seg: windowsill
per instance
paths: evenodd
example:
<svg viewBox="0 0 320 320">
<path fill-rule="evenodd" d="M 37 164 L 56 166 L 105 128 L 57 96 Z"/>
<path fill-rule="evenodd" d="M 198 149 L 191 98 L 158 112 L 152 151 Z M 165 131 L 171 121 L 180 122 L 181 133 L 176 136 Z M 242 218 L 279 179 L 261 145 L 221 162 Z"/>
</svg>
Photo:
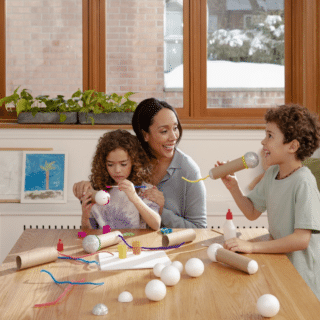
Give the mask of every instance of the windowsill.
<svg viewBox="0 0 320 320">
<path fill-rule="evenodd" d="M 71 125 L 55 124 L 19 124 L 15 122 L 0 122 L 0 129 L 63 129 L 88 130 L 107 130 L 124 129 L 128 130 L 132 129 L 132 125 L 87 125 L 75 124 Z M 189 120 L 183 120 L 181 121 L 183 129 L 190 130 L 237 130 L 260 129 L 265 130 L 265 124 L 216 124 L 210 123 L 210 120 L 199 121 L 193 120 L 191 124 Z"/>
</svg>

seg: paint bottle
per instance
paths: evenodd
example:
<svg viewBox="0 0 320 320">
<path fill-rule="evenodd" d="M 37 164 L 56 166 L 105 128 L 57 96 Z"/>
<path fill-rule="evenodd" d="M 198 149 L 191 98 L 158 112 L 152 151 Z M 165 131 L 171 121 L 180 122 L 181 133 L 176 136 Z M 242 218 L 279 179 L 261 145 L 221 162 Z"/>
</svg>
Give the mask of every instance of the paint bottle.
<svg viewBox="0 0 320 320">
<path fill-rule="evenodd" d="M 225 241 L 232 238 L 235 238 L 237 233 L 236 230 L 236 228 L 233 222 L 233 217 L 232 213 L 230 209 L 228 209 L 228 211 L 226 215 L 226 221 L 223 226 L 224 238 Z"/>
</svg>

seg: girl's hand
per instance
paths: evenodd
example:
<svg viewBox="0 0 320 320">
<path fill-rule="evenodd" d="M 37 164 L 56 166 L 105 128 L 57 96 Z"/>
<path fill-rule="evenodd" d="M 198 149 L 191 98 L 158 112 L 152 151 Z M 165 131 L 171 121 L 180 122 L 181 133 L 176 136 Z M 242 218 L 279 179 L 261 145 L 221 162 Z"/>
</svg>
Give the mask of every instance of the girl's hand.
<svg viewBox="0 0 320 320">
<path fill-rule="evenodd" d="M 81 198 L 88 190 L 93 189 L 92 185 L 91 185 L 90 181 L 80 181 L 82 182 L 75 183 L 73 186 L 73 192 L 76 197 L 80 200 L 81 200 Z"/>
<path fill-rule="evenodd" d="M 228 175 L 222 178 L 221 179 L 224 184 L 227 188 L 227 189 L 231 190 L 235 187 L 238 186 L 238 182 L 236 177 L 233 172 L 233 174 Z M 221 162 L 217 161 L 217 164 L 214 166 L 216 167 L 220 166 L 224 164 L 224 162 Z"/>
<path fill-rule="evenodd" d="M 132 182 L 126 179 L 118 183 L 119 190 L 125 192 L 125 193 L 131 202 L 133 198 L 133 197 L 137 195 L 136 192 L 135 188 Z"/>
<path fill-rule="evenodd" d="M 85 193 L 80 199 L 82 203 L 82 221 L 87 222 L 89 221 L 90 214 L 93 203 L 91 203 L 92 197 L 92 193 L 89 191 Z"/>
<path fill-rule="evenodd" d="M 159 214 L 161 215 L 165 203 L 165 199 L 162 192 L 158 190 L 156 186 L 153 187 L 153 188 L 145 190 L 146 191 L 141 192 L 141 196 L 146 198 L 149 200 L 154 202 L 160 206 Z"/>
<path fill-rule="evenodd" d="M 253 243 L 248 241 L 242 240 L 237 238 L 233 238 L 228 240 L 224 243 L 224 248 L 234 252 L 252 253 L 253 253 Z"/>
</svg>

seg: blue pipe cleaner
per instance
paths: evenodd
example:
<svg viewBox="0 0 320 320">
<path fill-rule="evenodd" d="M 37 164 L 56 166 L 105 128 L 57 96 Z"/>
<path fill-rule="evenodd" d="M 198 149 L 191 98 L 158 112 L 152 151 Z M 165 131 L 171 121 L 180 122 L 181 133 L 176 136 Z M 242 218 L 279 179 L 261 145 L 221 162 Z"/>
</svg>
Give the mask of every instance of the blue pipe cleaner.
<svg viewBox="0 0 320 320">
<path fill-rule="evenodd" d="M 164 247 L 141 247 L 142 249 L 153 250 L 166 250 L 176 248 L 182 247 L 181 246 L 186 243 L 184 242 L 180 243 L 182 244 L 172 246 Z M 120 235 L 118 235 L 130 249 L 134 248 L 128 244 L 124 238 Z"/>
<path fill-rule="evenodd" d="M 66 283 L 74 285 L 83 285 L 87 284 L 98 285 L 103 285 L 104 283 L 105 282 L 100 283 L 86 282 L 79 282 L 63 281 L 61 282 L 56 280 L 52 274 L 48 271 L 44 269 L 43 269 L 39 272 L 45 272 L 50 275 L 53 280 L 56 284 L 64 284 Z"/>
</svg>

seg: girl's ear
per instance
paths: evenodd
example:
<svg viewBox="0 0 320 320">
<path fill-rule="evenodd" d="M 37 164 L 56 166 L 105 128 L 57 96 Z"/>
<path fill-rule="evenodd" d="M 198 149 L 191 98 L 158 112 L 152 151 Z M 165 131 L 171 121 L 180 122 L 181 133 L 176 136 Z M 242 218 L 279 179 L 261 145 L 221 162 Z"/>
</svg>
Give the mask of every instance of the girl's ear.
<svg viewBox="0 0 320 320">
<path fill-rule="evenodd" d="M 147 132 L 143 130 L 142 131 L 143 137 L 145 142 L 148 142 L 149 138 L 149 136 L 148 132 Z"/>
</svg>

